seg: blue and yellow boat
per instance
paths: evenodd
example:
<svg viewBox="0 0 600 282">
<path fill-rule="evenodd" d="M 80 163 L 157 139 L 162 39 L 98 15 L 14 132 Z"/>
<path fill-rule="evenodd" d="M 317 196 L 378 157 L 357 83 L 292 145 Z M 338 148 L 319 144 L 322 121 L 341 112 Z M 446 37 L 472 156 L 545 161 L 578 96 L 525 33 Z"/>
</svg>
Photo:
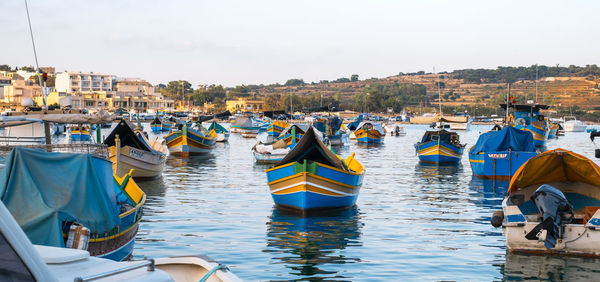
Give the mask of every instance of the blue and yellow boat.
<svg viewBox="0 0 600 282">
<path fill-rule="evenodd" d="M 75 141 L 87 141 L 91 140 L 90 127 L 86 125 L 74 125 L 69 128 L 69 132 L 70 140 Z"/>
<path fill-rule="evenodd" d="M 469 159 L 473 174 L 478 177 L 487 179 L 510 180 L 511 176 L 515 175 L 518 168 L 531 158 L 537 155 L 532 134 L 528 131 L 519 130 L 513 127 L 508 126 L 500 130 L 487 132 L 480 135 L 476 143 L 469 151 Z"/>
<path fill-rule="evenodd" d="M 4 162 L 6 168 L 0 171 L 1 184 L 0 189 L 0 198 L 23 229 L 32 243 L 42 245 L 58 247 L 75 247 L 70 245 L 69 237 L 73 235 L 73 229 L 89 230 L 89 241 L 76 247 L 88 251 L 90 255 L 119 261 L 126 259 L 132 254 L 146 196 L 131 177 L 132 170 L 121 178 L 114 174 L 109 160 L 88 154 L 60 153 L 18 147 L 13 149 Z M 67 181 L 65 181 L 64 171 L 70 171 Z"/>
<path fill-rule="evenodd" d="M 188 128 L 187 125 L 181 125 L 181 129 L 174 130 L 165 137 L 166 144 L 171 154 L 186 157 L 204 154 L 211 152 L 214 148 L 216 143 L 216 138 L 217 136 L 214 129 L 210 131 L 207 130 L 198 124 L 196 128 Z"/>
<path fill-rule="evenodd" d="M 329 150 L 319 138 L 314 129 L 310 127 L 296 146 L 273 168 L 266 170 L 268 183 L 273 200 L 278 207 L 299 211 L 303 213 L 320 210 L 345 208 L 353 206 L 356 202 L 365 171 L 360 163 L 354 159 L 354 154 L 347 158 L 343 159 Z"/>
<path fill-rule="evenodd" d="M 267 125 L 267 131 L 266 129 L 268 136 L 269 136 L 273 138 L 277 138 L 285 128 L 286 128 L 290 125 L 287 122 L 283 121 L 275 121 Z"/>
<path fill-rule="evenodd" d="M 438 130 L 426 131 L 421 141 L 414 145 L 420 161 L 423 163 L 434 164 L 456 164 L 460 163 L 465 145 L 460 143 L 459 137 L 457 133 L 443 130 Z"/>
<path fill-rule="evenodd" d="M 173 126 L 173 123 L 167 121 L 167 120 L 159 118 L 160 117 L 155 117 L 153 121 L 150 123 L 151 129 L 152 131 L 156 133 L 159 132 L 166 132 L 171 130 Z"/>
<path fill-rule="evenodd" d="M 354 132 L 357 142 L 363 144 L 379 144 L 383 143 L 386 133 L 386 132 L 381 123 L 375 123 L 368 121 L 366 121 L 359 124 Z"/>
<path fill-rule="evenodd" d="M 544 116 L 540 114 L 540 110 L 545 110 L 549 108 L 549 106 L 540 104 L 518 104 L 514 105 L 510 105 L 509 108 L 513 108 L 514 112 L 509 115 L 509 124 L 517 129 L 532 132 L 536 148 L 537 147 L 545 147 L 550 130 Z M 499 104 L 503 109 L 507 110 L 506 104 Z"/>
<path fill-rule="evenodd" d="M 303 127 L 299 125 L 294 124 L 290 124 L 283 130 L 277 138 L 276 140 L 284 140 L 287 145 L 289 148 L 293 148 L 301 139 L 305 133 L 307 129 L 307 127 Z"/>
</svg>

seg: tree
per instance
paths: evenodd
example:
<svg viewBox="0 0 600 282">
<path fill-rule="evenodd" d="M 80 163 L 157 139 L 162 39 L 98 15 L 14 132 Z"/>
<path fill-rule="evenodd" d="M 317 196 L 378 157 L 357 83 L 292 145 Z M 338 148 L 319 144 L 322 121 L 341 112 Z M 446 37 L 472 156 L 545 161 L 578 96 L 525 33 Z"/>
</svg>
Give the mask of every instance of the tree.
<svg viewBox="0 0 600 282">
<path fill-rule="evenodd" d="M 359 75 L 358 74 L 354 74 L 352 75 L 351 76 L 350 81 L 354 82 L 357 81 L 358 81 L 359 77 Z"/>
<path fill-rule="evenodd" d="M 5 64 L 1 65 L 0 66 L 0 71 L 10 71 L 12 70 L 11 67 Z"/>
<path fill-rule="evenodd" d="M 49 74 L 46 82 L 46 86 L 49 87 L 55 87 L 55 77 L 50 75 Z M 39 83 L 38 76 L 36 75 L 34 75 L 28 78 L 32 81 L 36 84 L 41 85 L 43 85 Z"/>
<path fill-rule="evenodd" d="M 302 80 L 304 79 L 298 79 L 294 78 L 286 81 L 285 86 L 296 86 L 303 85 L 306 83 Z"/>
<path fill-rule="evenodd" d="M 33 72 L 36 70 L 31 66 L 26 66 L 24 67 L 23 67 L 20 69 L 28 72 Z"/>
<path fill-rule="evenodd" d="M 164 94 L 170 97 L 178 99 L 185 100 L 188 95 L 193 93 L 193 90 L 190 83 L 187 81 L 183 80 L 179 80 L 177 81 L 170 81 L 165 88 L 163 92 L 163 94 Z"/>
</svg>

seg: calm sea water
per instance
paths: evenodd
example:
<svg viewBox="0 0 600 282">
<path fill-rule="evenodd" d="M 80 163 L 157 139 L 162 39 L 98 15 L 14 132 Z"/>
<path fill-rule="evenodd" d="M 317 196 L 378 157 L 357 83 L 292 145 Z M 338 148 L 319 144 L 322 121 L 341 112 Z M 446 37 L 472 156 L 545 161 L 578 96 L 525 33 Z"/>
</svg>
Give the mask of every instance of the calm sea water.
<svg viewBox="0 0 600 282">
<path fill-rule="evenodd" d="M 244 280 L 445 280 L 489 281 L 494 280 L 596 280 L 600 271 L 600 260 L 507 254 L 502 229 L 494 229 L 489 222 L 492 213 L 500 208 L 507 184 L 473 179 L 466 153 L 458 167 L 436 167 L 419 165 L 413 145 L 425 131 L 425 126 L 407 126 L 407 135 L 402 137 L 386 137 L 384 146 L 364 147 L 353 144 L 338 150 L 344 157 L 354 152 L 367 170 L 356 208 L 312 217 L 300 217 L 275 209 L 266 182 L 265 166 L 255 165 L 250 149 L 256 141 L 233 134 L 227 144 L 221 144 L 208 156 L 186 160 L 169 157 L 162 179 L 140 183 L 148 197 L 134 252 L 134 258 L 198 254 L 205 254 L 229 266 L 232 271 Z M 567 135 L 548 142 L 548 149 L 562 147 L 593 158 L 595 148 L 585 133 L 567 133 Z M 475 125 L 471 131 L 460 132 L 461 141 L 469 146 L 474 144 L 480 132 L 491 127 Z"/>
</svg>

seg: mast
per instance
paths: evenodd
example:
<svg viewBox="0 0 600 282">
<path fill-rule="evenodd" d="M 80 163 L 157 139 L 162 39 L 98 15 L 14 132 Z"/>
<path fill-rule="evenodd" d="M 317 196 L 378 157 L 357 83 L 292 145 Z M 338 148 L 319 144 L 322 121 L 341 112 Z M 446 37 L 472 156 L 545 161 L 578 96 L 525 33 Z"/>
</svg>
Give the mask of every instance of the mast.
<svg viewBox="0 0 600 282">
<path fill-rule="evenodd" d="M 440 118 L 442 117 L 442 113 L 441 96 L 441 89 L 440 84 L 439 77 L 437 77 L 438 95 L 439 106 L 439 110 Z M 437 76 L 436 72 L 435 71 L 435 66 L 433 69 L 435 75 Z"/>
<path fill-rule="evenodd" d="M 28 22 L 30 33 L 33 48 L 35 61 L 36 65 L 36 73 L 38 78 L 38 82 L 41 88 L 42 95 L 44 106 L 45 109 L 46 105 L 46 99 L 45 82 L 43 86 L 42 84 L 42 80 L 40 76 L 40 71 L 37 54 L 32 29 L 28 7 L 27 0 L 24 0 L 26 9 L 26 11 Z"/>
<path fill-rule="evenodd" d="M 505 119 L 505 126 L 509 125 L 508 124 L 508 122 L 509 112 L 508 114 L 509 109 L 509 105 L 510 87 L 510 83 L 507 83 L 507 89 L 506 102 Z"/>
<path fill-rule="evenodd" d="M 538 66 L 536 63 L 536 72 L 535 89 L 535 104 L 537 104 L 538 90 Z"/>
</svg>

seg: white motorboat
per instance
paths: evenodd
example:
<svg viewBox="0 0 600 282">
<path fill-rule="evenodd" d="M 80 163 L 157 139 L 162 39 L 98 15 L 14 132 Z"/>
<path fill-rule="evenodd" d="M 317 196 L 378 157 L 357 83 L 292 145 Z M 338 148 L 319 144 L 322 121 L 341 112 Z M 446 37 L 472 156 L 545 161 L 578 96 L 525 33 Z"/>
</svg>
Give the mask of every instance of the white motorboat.
<svg viewBox="0 0 600 282">
<path fill-rule="evenodd" d="M 391 136 L 405 136 L 406 134 L 405 128 L 402 126 L 398 124 L 390 124 L 385 126 L 386 132 Z"/>
<path fill-rule="evenodd" d="M 204 256 L 189 256 L 151 259 L 138 261 L 117 262 L 112 260 L 95 257 L 91 257 L 87 251 L 74 249 L 33 245 L 2 202 L 0 205 L 0 245 L 3 249 L 0 253 L 0 280 L 5 281 L 133 281 L 242 281 L 224 266 Z"/>
<path fill-rule="evenodd" d="M 587 125 L 585 125 L 582 121 L 578 120 L 573 116 L 566 116 L 562 118 L 564 119 L 563 127 L 565 132 L 582 132 L 586 131 Z"/>
<path fill-rule="evenodd" d="M 497 211 L 492 218 L 492 225 L 505 227 L 507 249 L 512 252 L 517 252 L 541 254 L 553 254 L 600 257 L 600 167 L 590 160 L 580 155 L 561 149 L 556 149 L 535 156 L 522 165 L 512 178 L 508 189 L 508 193 L 502 204 L 503 212 Z"/>
</svg>

